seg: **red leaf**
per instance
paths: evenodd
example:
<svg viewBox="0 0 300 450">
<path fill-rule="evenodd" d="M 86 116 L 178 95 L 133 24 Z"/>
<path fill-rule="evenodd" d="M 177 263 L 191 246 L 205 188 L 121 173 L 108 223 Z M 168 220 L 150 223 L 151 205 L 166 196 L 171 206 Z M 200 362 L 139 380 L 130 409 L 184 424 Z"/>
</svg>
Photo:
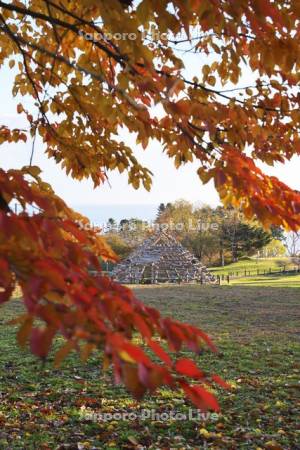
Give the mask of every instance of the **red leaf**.
<svg viewBox="0 0 300 450">
<path fill-rule="evenodd" d="M 141 383 L 149 389 L 152 393 L 156 389 L 164 384 L 172 385 L 173 383 L 172 377 L 170 377 L 168 371 L 162 367 L 154 365 L 153 367 L 149 368 L 142 364 L 138 364 L 138 375 Z"/>
<path fill-rule="evenodd" d="M 70 220 L 66 220 L 62 222 L 62 226 L 65 231 L 70 233 L 81 243 L 86 243 L 87 236 L 86 235 L 82 230 L 80 230 L 79 226 Z"/>
<path fill-rule="evenodd" d="M 14 288 L 14 283 L 7 261 L 0 259 L 0 304 L 5 302 L 9 300 L 13 292 Z"/>
<path fill-rule="evenodd" d="M 148 366 L 151 366 L 152 364 L 151 360 L 149 358 L 144 352 L 141 348 L 133 344 L 125 342 L 126 343 L 123 343 L 120 350 L 122 350 L 126 352 L 130 357 L 138 363 L 142 363 Z"/>
<path fill-rule="evenodd" d="M 178 360 L 175 365 L 175 369 L 178 373 L 194 378 L 202 378 L 206 375 L 201 371 L 192 360 L 185 358 L 181 358 L 183 359 Z"/>
<path fill-rule="evenodd" d="M 208 346 L 213 352 L 217 352 L 218 351 L 216 347 L 213 343 L 209 336 L 201 330 L 195 327 L 190 327 L 193 333 L 197 335 L 203 339 Z"/>
<path fill-rule="evenodd" d="M 147 338 L 151 338 L 152 337 L 152 333 L 151 330 L 145 320 L 139 314 L 135 313 L 133 318 L 134 320 L 134 322 L 138 330 L 141 334 L 143 336 Z"/>
<path fill-rule="evenodd" d="M 211 410 L 216 411 L 220 411 L 220 407 L 214 395 L 209 392 L 201 386 L 189 386 L 185 381 L 180 381 L 180 384 L 184 390 L 186 394 L 195 405 L 199 408 L 204 411 Z"/>
<path fill-rule="evenodd" d="M 133 366 L 130 364 L 124 364 L 122 368 L 122 371 L 124 382 L 127 388 L 136 399 L 141 399 L 145 393 L 146 389 L 146 387 L 142 384 L 141 383 L 139 379 L 137 367 Z"/>
<path fill-rule="evenodd" d="M 169 366 L 173 365 L 172 364 L 172 361 L 170 357 L 163 349 L 158 343 L 152 340 L 148 340 L 148 345 L 155 354 L 164 362 Z"/>
<path fill-rule="evenodd" d="M 231 388 L 230 384 L 229 384 L 219 376 L 215 374 L 214 373 L 211 377 L 212 380 L 219 385 L 225 389 L 231 389 Z"/>
<path fill-rule="evenodd" d="M 31 334 L 30 345 L 32 353 L 39 357 L 44 359 L 48 354 L 52 344 L 53 338 L 55 334 L 55 330 L 52 328 L 47 328 L 43 329 L 39 328 L 34 328 Z"/>
<path fill-rule="evenodd" d="M 40 260 L 35 263 L 36 272 L 56 287 L 65 291 L 67 288 L 63 275 L 62 266 L 57 263 L 53 260 L 49 259 L 43 259 L 45 260 Z"/>
</svg>

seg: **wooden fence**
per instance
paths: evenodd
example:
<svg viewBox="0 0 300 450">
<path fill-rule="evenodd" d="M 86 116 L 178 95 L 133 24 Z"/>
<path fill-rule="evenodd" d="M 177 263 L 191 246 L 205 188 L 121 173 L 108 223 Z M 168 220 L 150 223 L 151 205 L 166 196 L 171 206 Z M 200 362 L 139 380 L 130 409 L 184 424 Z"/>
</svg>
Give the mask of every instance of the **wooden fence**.
<svg viewBox="0 0 300 450">
<path fill-rule="evenodd" d="M 216 280 L 212 283 L 207 284 L 212 284 L 219 285 L 223 282 L 230 283 L 230 280 L 242 278 L 248 278 L 260 276 L 281 275 L 293 275 L 300 274 L 300 266 L 295 267 L 291 268 L 286 268 L 286 265 L 281 268 L 275 269 L 270 268 L 266 269 L 242 269 L 221 274 L 215 273 L 211 270 L 212 276 L 213 274 Z M 110 264 L 103 263 L 103 270 L 102 274 L 110 276 L 112 275 L 112 270 L 115 264 L 109 263 Z M 183 283 L 187 281 L 183 279 L 174 280 L 174 283 Z M 204 283 L 204 279 L 200 279 L 195 282 L 202 284 Z M 167 279 L 160 281 L 168 281 Z"/>
<path fill-rule="evenodd" d="M 300 266 L 286 269 L 286 265 L 281 268 L 277 269 L 272 268 L 266 269 L 258 269 L 260 268 L 250 270 L 246 269 L 228 272 L 227 274 L 214 274 L 215 276 L 220 278 L 220 281 L 226 281 L 229 283 L 231 279 L 246 278 L 256 277 L 262 275 L 260 276 L 279 275 L 295 275 L 300 273 Z"/>
</svg>

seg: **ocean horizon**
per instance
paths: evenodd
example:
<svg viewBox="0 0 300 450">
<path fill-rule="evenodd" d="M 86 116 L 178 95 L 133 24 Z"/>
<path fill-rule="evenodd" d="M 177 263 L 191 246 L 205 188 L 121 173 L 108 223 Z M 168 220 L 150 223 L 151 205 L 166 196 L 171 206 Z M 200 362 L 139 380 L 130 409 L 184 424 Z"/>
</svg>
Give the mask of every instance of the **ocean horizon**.
<svg viewBox="0 0 300 450">
<path fill-rule="evenodd" d="M 94 225 L 101 226 L 105 225 L 110 218 L 112 218 L 118 223 L 123 219 L 129 219 L 134 218 L 144 220 L 148 222 L 155 220 L 159 204 L 113 204 L 109 205 L 105 204 L 106 205 L 72 205 L 73 209 L 89 218 L 89 219 Z"/>
</svg>

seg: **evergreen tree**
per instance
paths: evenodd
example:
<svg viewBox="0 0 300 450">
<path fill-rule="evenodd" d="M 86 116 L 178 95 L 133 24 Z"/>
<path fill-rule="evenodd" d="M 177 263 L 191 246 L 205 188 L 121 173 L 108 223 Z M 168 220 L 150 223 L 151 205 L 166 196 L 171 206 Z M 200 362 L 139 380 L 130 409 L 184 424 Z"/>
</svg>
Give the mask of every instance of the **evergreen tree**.
<svg viewBox="0 0 300 450">
<path fill-rule="evenodd" d="M 247 255 L 251 256 L 258 250 L 262 248 L 272 241 L 273 238 L 272 233 L 264 231 L 261 227 L 253 226 L 246 223 L 240 222 L 233 222 L 229 224 L 223 225 L 221 234 L 224 245 L 231 253 L 233 262 L 237 261 L 241 256 Z"/>
<path fill-rule="evenodd" d="M 159 222 L 161 218 L 165 212 L 166 211 L 166 207 L 164 203 L 160 203 L 159 207 L 158 208 L 156 218 L 156 222 Z"/>
</svg>

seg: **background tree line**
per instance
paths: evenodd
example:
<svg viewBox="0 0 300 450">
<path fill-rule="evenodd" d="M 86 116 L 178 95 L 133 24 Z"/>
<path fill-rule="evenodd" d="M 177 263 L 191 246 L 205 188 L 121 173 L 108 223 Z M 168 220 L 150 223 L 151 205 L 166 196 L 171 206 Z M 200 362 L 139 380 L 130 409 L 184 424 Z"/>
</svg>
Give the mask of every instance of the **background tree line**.
<svg viewBox="0 0 300 450">
<path fill-rule="evenodd" d="M 250 257 L 256 254 L 266 257 L 271 256 L 282 256 L 287 252 L 283 243 L 284 235 L 282 229 L 273 227 L 270 231 L 265 231 L 256 221 L 246 221 L 240 211 L 233 208 L 202 206 L 196 207 L 191 203 L 185 200 L 179 200 L 173 203 L 163 203 L 159 205 L 155 221 L 151 224 L 138 219 L 122 219 L 119 224 L 112 219 L 108 221 L 105 234 L 110 245 L 121 258 L 126 258 L 131 251 L 144 240 L 153 229 L 161 229 L 170 231 L 178 238 L 181 243 L 196 255 L 204 264 L 213 265 L 224 265 L 231 262 L 235 262 L 244 257 Z"/>
</svg>

